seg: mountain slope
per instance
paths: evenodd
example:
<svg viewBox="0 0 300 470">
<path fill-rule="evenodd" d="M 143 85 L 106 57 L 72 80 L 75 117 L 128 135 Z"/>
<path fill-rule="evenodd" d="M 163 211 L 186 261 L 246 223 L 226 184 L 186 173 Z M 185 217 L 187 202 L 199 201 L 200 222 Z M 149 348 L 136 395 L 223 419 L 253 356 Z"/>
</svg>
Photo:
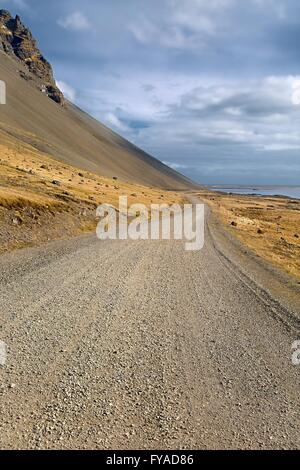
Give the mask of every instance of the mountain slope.
<svg viewBox="0 0 300 470">
<path fill-rule="evenodd" d="M 186 189 L 196 185 L 183 176 L 142 151 L 85 113 L 75 106 L 68 102 L 57 104 L 45 90 L 41 93 L 41 87 L 46 86 L 43 77 L 36 74 L 34 70 L 28 68 L 28 63 L 17 56 L 9 53 L 2 47 L 0 51 L 0 79 L 6 83 L 7 89 L 7 105 L 0 105 L 0 130 L 6 131 L 15 138 L 29 144 L 61 161 L 98 174 L 111 177 L 116 176 L 125 181 L 131 181 L 150 186 L 155 186 L 167 189 Z"/>
</svg>

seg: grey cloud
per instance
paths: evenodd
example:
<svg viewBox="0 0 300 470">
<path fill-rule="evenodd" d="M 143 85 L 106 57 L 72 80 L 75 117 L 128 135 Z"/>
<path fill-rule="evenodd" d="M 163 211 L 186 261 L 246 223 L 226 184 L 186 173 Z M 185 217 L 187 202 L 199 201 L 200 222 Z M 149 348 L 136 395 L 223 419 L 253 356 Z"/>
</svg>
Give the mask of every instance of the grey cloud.
<svg viewBox="0 0 300 470">
<path fill-rule="evenodd" d="M 263 182 L 294 182 L 299 173 L 300 131 L 300 107 L 292 104 L 293 83 L 300 77 L 299 37 L 300 25 L 300 2 L 295 0 L 151 0 L 107 1 L 55 0 L 51 2 L 27 0 L 28 9 L 20 12 L 39 40 L 41 48 L 54 66 L 57 79 L 71 90 L 77 104 L 162 160 L 181 167 L 181 171 L 203 182 L 252 183 L 259 179 Z M 76 11 L 91 23 L 90 30 L 68 31 L 56 24 L 58 20 L 69 18 Z M 16 14 L 21 9 L 8 0 L 4 4 Z"/>
</svg>

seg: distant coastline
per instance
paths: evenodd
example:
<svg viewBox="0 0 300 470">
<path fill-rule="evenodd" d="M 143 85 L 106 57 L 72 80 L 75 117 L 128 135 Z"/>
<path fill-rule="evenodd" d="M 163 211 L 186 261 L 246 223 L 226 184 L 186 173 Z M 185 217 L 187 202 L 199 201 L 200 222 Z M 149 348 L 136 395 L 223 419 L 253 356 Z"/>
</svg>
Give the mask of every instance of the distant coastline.
<svg viewBox="0 0 300 470">
<path fill-rule="evenodd" d="M 294 199 L 300 199 L 300 186 L 293 185 L 289 186 L 269 185 L 262 185 L 258 186 L 252 185 L 205 185 L 208 189 L 220 192 L 245 195 L 266 196 L 271 196 L 275 197 L 278 196 L 282 196 Z"/>
</svg>

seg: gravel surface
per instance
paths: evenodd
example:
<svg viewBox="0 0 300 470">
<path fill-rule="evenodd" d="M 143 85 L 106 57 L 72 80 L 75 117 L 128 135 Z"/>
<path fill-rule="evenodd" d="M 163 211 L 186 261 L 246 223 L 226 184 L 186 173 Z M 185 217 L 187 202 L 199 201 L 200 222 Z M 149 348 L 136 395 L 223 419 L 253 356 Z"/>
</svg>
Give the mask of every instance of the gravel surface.
<svg viewBox="0 0 300 470">
<path fill-rule="evenodd" d="M 297 318 L 254 282 L 236 262 L 236 252 L 225 256 L 210 227 L 206 232 L 205 248 L 199 252 L 186 252 L 181 241 L 102 242 L 91 236 L 51 243 L 43 247 L 18 251 L 0 257 L 0 340 L 5 341 L 9 348 L 7 364 L 0 368 L 0 447 L 4 449 L 156 449 L 299 448 L 300 367 L 293 366 L 291 360 L 291 345 L 299 336 Z"/>
</svg>

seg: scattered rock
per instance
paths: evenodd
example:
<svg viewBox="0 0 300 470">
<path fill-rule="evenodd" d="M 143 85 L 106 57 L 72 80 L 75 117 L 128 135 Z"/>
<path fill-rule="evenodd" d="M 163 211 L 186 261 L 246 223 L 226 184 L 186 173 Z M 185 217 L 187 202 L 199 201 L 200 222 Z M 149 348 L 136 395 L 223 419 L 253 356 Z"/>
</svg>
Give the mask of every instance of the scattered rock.
<svg viewBox="0 0 300 470">
<path fill-rule="evenodd" d="M 237 222 L 233 221 L 231 222 L 231 226 L 236 227 L 237 227 Z"/>
<path fill-rule="evenodd" d="M 52 183 L 54 185 L 61 186 L 61 182 L 57 180 L 53 180 Z"/>
<path fill-rule="evenodd" d="M 261 231 L 263 230 L 259 228 L 257 231 L 258 234 L 262 234 L 265 232 Z"/>
<path fill-rule="evenodd" d="M 29 81 L 33 79 L 31 76 L 25 73 L 21 70 L 19 72 L 21 78 L 22 78 L 27 81 Z"/>
</svg>

